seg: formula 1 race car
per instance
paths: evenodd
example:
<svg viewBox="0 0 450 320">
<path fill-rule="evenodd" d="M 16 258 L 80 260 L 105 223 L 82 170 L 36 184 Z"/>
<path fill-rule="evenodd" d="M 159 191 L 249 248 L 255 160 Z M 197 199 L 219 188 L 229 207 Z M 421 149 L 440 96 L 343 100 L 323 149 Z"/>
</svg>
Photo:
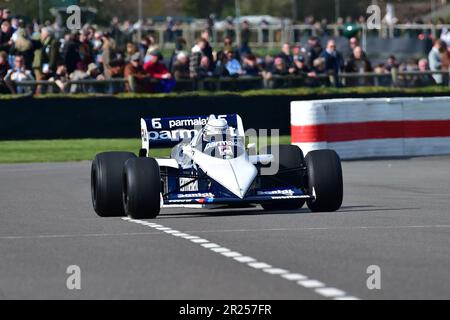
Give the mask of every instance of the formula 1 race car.
<svg viewBox="0 0 450 320">
<path fill-rule="evenodd" d="M 267 148 L 263 154 L 256 154 L 256 144 L 245 145 L 246 140 L 242 119 L 237 114 L 233 115 L 163 118 L 141 119 L 142 147 L 138 158 L 134 153 L 124 152 L 110 152 L 98 154 L 92 163 L 91 178 L 91 189 L 93 205 L 97 214 L 102 217 L 123 216 L 127 215 L 134 219 L 151 219 L 157 217 L 162 207 L 204 207 L 209 208 L 244 207 L 259 204 L 266 210 L 298 210 L 306 203 L 313 212 L 338 210 L 341 206 L 343 198 L 343 186 L 341 162 L 336 152 L 329 150 L 320 150 L 309 152 L 305 158 L 299 146 L 289 145 L 273 145 Z M 171 157 L 155 159 L 151 156 L 153 147 L 172 146 Z"/>
</svg>

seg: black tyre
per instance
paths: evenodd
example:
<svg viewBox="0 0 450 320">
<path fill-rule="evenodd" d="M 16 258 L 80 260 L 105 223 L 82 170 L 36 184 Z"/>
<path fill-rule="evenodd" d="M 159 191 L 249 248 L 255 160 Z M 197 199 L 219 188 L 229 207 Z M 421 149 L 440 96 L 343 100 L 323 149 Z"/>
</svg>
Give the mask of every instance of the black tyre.
<svg viewBox="0 0 450 320">
<path fill-rule="evenodd" d="M 279 172 L 273 176 L 261 176 L 261 188 L 279 188 L 295 186 L 295 187 L 299 187 L 303 186 L 303 179 L 304 181 L 303 173 L 300 167 L 304 165 L 304 156 L 302 151 L 298 146 L 290 145 L 279 145 L 279 156 L 274 159 L 273 163 L 279 163 Z M 302 199 L 295 199 L 281 202 L 267 203 L 262 204 L 262 207 L 266 210 L 292 210 L 301 209 L 306 201 Z M 272 154 L 272 147 L 267 147 L 267 153 Z M 282 172 L 288 170 L 288 172 Z"/>
<path fill-rule="evenodd" d="M 135 158 L 127 161 L 123 169 L 123 192 L 122 196 L 125 213 L 131 218 L 136 219 L 153 219 L 157 217 L 160 211 L 160 198 L 161 186 L 160 169 L 156 160 L 152 158 Z"/>
<path fill-rule="evenodd" d="M 91 171 L 91 193 L 94 210 L 101 217 L 112 217 L 125 216 L 125 214 L 122 203 L 122 180 L 123 166 L 128 159 L 137 157 L 133 153 L 127 152 L 108 152 L 99 154 L 96 156 L 92 164 Z"/>
<path fill-rule="evenodd" d="M 343 182 L 341 161 L 337 153 L 332 150 L 319 150 L 308 153 L 305 160 L 306 162 L 308 173 L 308 187 L 310 194 L 315 194 L 315 200 L 308 200 L 307 203 L 308 207 L 314 212 L 330 212 L 338 210 L 341 207 L 343 199 Z"/>
</svg>

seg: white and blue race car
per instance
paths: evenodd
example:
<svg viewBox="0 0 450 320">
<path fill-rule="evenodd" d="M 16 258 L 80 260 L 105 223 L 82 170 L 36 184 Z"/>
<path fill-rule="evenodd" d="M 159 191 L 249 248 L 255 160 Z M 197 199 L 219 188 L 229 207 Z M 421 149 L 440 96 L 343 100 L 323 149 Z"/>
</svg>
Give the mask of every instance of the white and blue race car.
<svg viewBox="0 0 450 320">
<path fill-rule="evenodd" d="M 229 206 L 234 208 L 260 204 L 265 210 L 296 210 L 302 208 L 306 202 L 311 211 L 336 211 L 341 207 L 343 196 L 343 186 L 341 162 L 336 152 L 329 150 L 320 150 L 309 152 L 305 158 L 299 146 L 289 145 L 273 145 L 267 148 L 263 154 L 256 154 L 256 144 L 245 145 L 246 139 L 242 119 L 237 114 L 231 115 L 141 119 L 142 147 L 138 156 L 128 152 L 109 152 L 98 154 L 92 163 L 91 178 L 91 190 L 93 205 L 96 212 L 100 217 L 128 216 L 134 219 L 152 219 L 158 216 L 162 207 L 192 207 L 221 208 Z M 152 158 L 152 147 L 173 146 L 171 156 L 167 158 Z"/>
</svg>

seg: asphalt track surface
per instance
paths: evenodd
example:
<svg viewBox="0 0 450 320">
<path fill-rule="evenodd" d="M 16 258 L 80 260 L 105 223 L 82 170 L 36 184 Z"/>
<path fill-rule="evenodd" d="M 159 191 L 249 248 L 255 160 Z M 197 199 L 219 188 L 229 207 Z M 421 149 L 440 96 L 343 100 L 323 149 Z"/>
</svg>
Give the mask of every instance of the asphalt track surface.
<svg viewBox="0 0 450 320">
<path fill-rule="evenodd" d="M 93 211 L 90 198 L 90 163 L 0 165 L 0 299 L 336 299 L 450 299 L 450 156 L 393 160 L 344 162 L 345 199 L 342 209 L 336 213 L 310 213 L 306 208 L 296 212 L 265 212 L 258 208 L 210 211 L 195 209 L 165 209 L 159 219 L 143 222 L 117 218 L 98 218 Z M 72 264 L 81 268 L 81 290 L 67 290 L 67 268 Z M 367 268 L 372 265 L 379 265 L 381 273 L 381 290 L 368 290 L 366 282 L 368 277 Z"/>
</svg>

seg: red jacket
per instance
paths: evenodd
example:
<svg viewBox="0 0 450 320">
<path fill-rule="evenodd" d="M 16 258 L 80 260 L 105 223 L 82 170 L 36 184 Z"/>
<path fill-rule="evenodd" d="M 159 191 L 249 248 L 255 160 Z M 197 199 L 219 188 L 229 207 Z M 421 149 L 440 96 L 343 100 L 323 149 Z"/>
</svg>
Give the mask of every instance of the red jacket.
<svg viewBox="0 0 450 320">
<path fill-rule="evenodd" d="M 143 67 L 146 72 L 153 78 L 158 79 L 162 79 L 163 76 L 170 73 L 163 63 L 158 62 L 160 61 L 155 62 L 149 61 L 145 63 Z"/>
</svg>

